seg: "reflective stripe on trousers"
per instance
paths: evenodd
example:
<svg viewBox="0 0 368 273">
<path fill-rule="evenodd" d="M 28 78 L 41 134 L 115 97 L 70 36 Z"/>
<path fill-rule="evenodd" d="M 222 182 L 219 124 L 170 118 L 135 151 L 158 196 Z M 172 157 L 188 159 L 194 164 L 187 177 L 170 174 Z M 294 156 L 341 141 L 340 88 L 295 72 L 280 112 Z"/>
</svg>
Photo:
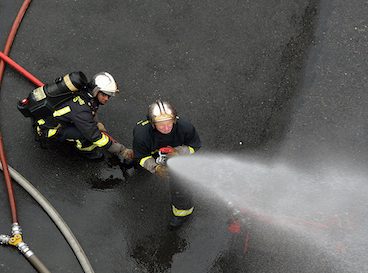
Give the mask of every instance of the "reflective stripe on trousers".
<svg viewBox="0 0 368 273">
<path fill-rule="evenodd" d="M 90 146 L 84 147 L 83 146 L 82 142 L 80 140 L 76 140 L 76 146 L 79 150 L 84 151 L 91 151 L 98 147 L 102 147 L 109 143 L 109 137 L 106 135 L 102 133 L 102 137 L 98 140 L 92 143 Z"/>
<path fill-rule="evenodd" d="M 89 146 L 85 147 L 83 147 L 83 145 L 80 140 L 75 140 L 76 144 L 76 148 L 80 150 L 81 151 L 91 151 L 95 149 L 97 147 L 99 147 L 95 144 L 93 144 Z"/>
</svg>

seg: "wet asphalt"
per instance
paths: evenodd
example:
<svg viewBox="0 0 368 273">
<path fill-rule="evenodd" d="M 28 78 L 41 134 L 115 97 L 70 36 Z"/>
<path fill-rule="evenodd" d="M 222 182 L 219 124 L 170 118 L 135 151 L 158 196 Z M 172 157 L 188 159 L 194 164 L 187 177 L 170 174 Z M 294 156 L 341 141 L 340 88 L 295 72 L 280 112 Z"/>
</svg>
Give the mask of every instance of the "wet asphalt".
<svg viewBox="0 0 368 273">
<path fill-rule="evenodd" d="M 32 1 L 19 30 L 10 55 L 17 62 L 45 83 L 73 71 L 81 70 L 89 77 L 100 71 L 109 71 L 120 84 L 121 94 L 100 109 L 99 114 L 110 134 L 129 147 L 132 140 L 132 130 L 136 122 L 145 117 L 147 106 L 157 98 L 167 99 L 176 106 L 179 114 L 190 119 L 200 134 L 204 151 L 228 154 L 251 154 L 270 159 L 286 157 L 303 166 L 318 165 L 319 161 L 344 158 L 351 165 L 365 167 L 368 154 L 366 137 L 368 112 L 365 107 L 367 100 L 367 26 L 365 20 L 367 3 L 363 1 L 259 1 Z M 17 111 L 16 103 L 35 87 L 14 70 L 7 68 L 0 91 L 0 128 L 3 135 L 9 165 L 22 174 L 47 198 L 62 216 L 82 246 L 96 272 L 191 272 L 195 273 L 248 272 L 345 272 L 338 265 L 339 256 L 330 257 L 311 244 L 300 244 L 296 235 L 274 230 L 264 222 L 248 218 L 238 230 L 231 225 L 231 211 L 213 197 L 196 194 L 196 211 L 190 222 L 178 231 L 168 231 L 166 226 L 170 215 L 170 200 L 167 186 L 142 170 L 127 171 L 112 157 L 100 162 L 88 162 L 66 149 L 43 149 L 33 138 L 30 122 Z M 14 187 L 19 217 L 25 241 L 52 272 L 83 272 L 73 253 L 56 227 L 34 200 L 15 183 Z M 0 272 L 36 272 L 15 248 L 4 246 L 0 248 Z M 0 44 L 2 48 L 21 1 L 1 0 L 0 5 Z M 5 189 L 2 182 L 0 233 L 9 234 L 11 221 Z"/>
</svg>

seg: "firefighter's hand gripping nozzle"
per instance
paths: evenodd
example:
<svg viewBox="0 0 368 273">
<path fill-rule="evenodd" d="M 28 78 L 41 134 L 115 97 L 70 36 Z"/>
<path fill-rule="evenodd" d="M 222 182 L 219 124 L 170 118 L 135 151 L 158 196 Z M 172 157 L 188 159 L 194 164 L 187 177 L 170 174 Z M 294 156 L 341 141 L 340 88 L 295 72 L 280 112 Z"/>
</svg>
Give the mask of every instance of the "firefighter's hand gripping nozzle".
<svg viewBox="0 0 368 273">
<path fill-rule="evenodd" d="M 157 157 L 156 162 L 158 164 L 163 166 L 167 166 L 167 158 L 168 160 L 167 154 L 163 153 L 160 150 L 159 152 L 159 157 Z"/>
<path fill-rule="evenodd" d="M 164 148 L 160 148 L 158 153 L 159 155 L 157 159 L 156 158 L 156 163 L 158 164 L 155 169 L 155 173 L 160 177 L 164 179 L 168 179 L 169 175 L 168 171 L 167 162 L 168 159 L 170 154 L 171 154 L 174 152 L 174 148 L 170 147 L 162 147 Z"/>
<path fill-rule="evenodd" d="M 169 157 L 170 154 L 174 153 L 175 149 L 169 146 L 168 147 L 164 147 L 159 149 L 159 153 L 158 151 L 159 156 L 156 160 L 156 163 L 160 165 L 167 166 L 167 161 Z"/>
</svg>

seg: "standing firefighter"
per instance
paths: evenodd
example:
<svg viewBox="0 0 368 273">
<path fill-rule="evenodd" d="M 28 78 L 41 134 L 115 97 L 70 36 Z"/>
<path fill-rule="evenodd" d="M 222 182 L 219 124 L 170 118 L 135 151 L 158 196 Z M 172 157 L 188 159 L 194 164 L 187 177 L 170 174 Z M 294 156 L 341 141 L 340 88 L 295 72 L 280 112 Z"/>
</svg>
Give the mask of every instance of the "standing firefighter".
<svg viewBox="0 0 368 273">
<path fill-rule="evenodd" d="M 81 72 L 74 72 L 61 78 L 57 79 L 53 85 L 46 85 L 35 90 L 31 93 L 29 97 L 21 102 L 18 107 L 23 114 L 32 118 L 34 123 L 36 138 L 43 143 L 51 141 L 54 142 L 63 142 L 74 143 L 78 151 L 85 157 L 89 159 L 97 159 L 103 157 L 103 153 L 100 148 L 104 148 L 111 153 L 122 156 L 127 159 L 131 159 L 134 156 L 132 150 L 117 142 L 110 139 L 103 124 L 97 120 L 96 114 L 99 106 L 107 103 L 111 97 L 119 92 L 117 84 L 112 76 L 106 72 L 101 72 L 93 76 L 91 81 L 87 82 L 85 75 Z M 59 94 L 64 87 L 68 92 L 61 94 Z M 63 95 L 67 97 L 60 102 L 54 102 L 61 99 Z M 77 79 L 73 83 L 73 79 Z"/>
<path fill-rule="evenodd" d="M 133 148 L 136 161 L 144 168 L 152 173 L 158 175 L 161 179 L 169 181 L 172 201 L 172 217 L 169 223 L 169 229 L 179 228 L 188 218 L 192 213 L 194 209 L 191 199 L 190 193 L 180 185 L 173 178 L 169 177 L 167 166 L 158 161 L 160 149 L 167 147 L 173 147 L 169 151 L 169 157 L 173 155 L 189 155 L 195 153 L 201 146 L 201 141 L 193 125 L 189 122 L 178 117 L 175 108 L 169 103 L 161 100 L 157 100 L 148 107 L 148 119 L 138 122 L 133 133 Z"/>
</svg>

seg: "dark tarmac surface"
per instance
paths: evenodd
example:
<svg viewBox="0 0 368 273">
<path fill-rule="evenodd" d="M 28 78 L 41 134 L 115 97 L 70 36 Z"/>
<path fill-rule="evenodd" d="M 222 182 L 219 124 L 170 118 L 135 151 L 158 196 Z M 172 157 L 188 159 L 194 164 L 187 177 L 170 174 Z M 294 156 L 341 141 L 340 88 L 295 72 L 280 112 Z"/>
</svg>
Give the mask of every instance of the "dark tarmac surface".
<svg viewBox="0 0 368 273">
<path fill-rule="evenodd" d="M 100 109 L 99 114 L 110 134 L 130 147 L 133 125 L 145 116 L 147 106 L 158 97 L 174 102 L 180 115 L 189 118 L 199 131 L 205 151 L 254 155 L 268 159 L 285 157 L 302 166 L 318 166 L 318 162 L 344 160 L 347 166 L 365 167 L 368 159 L 367 130 L 367 34 L 366 13 L 368 6 L 364 1 L 277 1 L 32 1 L 19 30 L 10 55 L 17 62 L 45 83 L 70 72 L 80 70 L 90 77 L 100 71 L 109 71 L 121 85 L 122 93 Z M 0 95 L 0 128 L 3 135 L 9 164 L 31 182 L 52 204 L 63 217 L 79 241 L 96 272 L 171 272 L 214 273 L 231 272 L 368 272 L 366 266 L 359 266 L 362 259 L 357 255 L 358 267 L 348 271 L 340 263 L 338 254 L 329 256 L 312 244 L 300 244 L 296 235 L 274 230 L 263 222 L 251 219 L 236 233 L 229 232 L 230 211 L 212 196 L 196 196 L 196 211 L 190 222 L 179 231 L 171 232 L 165 227 L 170 216 L 168 188 L 146 172 L 138 171 L 132 176 L 123 173 L 112 161 L 88 162 L 64 150 L 44 150 L 33 139 L 30 122 L 17 111 L 16 103 L 35 87 L 16 72 L 8 68 L 5 73 Z M 70 248 L 54 224 L 30 196 L 19 185 L 14 185 L 20 223 L 25 241 L 52 272 L 83 272 Z M 36 272 L 15 248 L 2 246 L 0 250 L 0 272 Z M 21 4 L 19 0 L 1 0 L 0 5 L 0 44 L 2 49 L 8 32 Z M 11 218 L 5 189 L 2 182 L 0 234 L 10 233 Z"/>
</svg>

